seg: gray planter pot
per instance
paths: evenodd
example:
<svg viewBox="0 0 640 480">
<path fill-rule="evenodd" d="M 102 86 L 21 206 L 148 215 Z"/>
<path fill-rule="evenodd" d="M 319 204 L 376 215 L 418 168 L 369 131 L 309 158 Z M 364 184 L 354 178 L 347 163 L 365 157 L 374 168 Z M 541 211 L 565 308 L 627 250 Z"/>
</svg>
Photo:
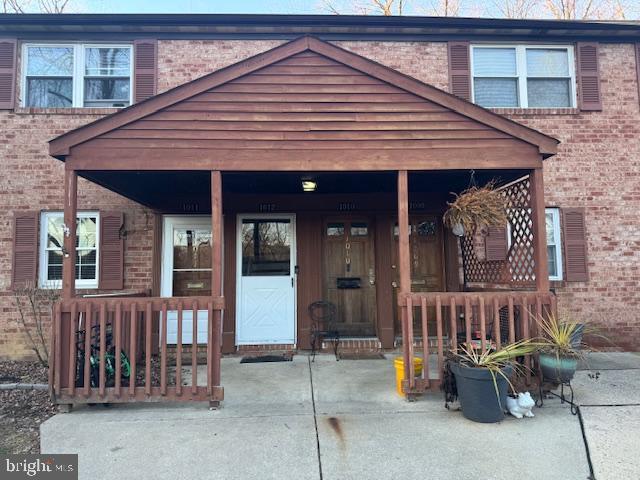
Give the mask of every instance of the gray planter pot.
<svg viewBox="0 0 640 480">
<path fill-rule="evenodd" d="M 507 389 L 508 385 L 506 380 L 501 374 L 496 374 L 495 382 L 490 370 L 482 368 L 472 368 L 452 362 L 451 369 L 455 376 L 458 395 L 463 414 L 467 418 L 473 421 L 483 423 L 495 423 L 504 419 L 504 410 L 506 406 Z M 508 377 L 512 372 L 512 367 L 506 367 L 502 372 Z M 496 384 L 498 388 L 498 395 L 496 395 Z"/>
<path fill-rule="evenodd" d="M 574 376 L 578 363 L 578 359 L 574 357 L 566 357 L 562 356 L 558 357 L 554 354 L 544 353 L 539 353 L 539 361 L 543 377 L 545 380 L 556 383 L 568 383 Z"/>
</svg>

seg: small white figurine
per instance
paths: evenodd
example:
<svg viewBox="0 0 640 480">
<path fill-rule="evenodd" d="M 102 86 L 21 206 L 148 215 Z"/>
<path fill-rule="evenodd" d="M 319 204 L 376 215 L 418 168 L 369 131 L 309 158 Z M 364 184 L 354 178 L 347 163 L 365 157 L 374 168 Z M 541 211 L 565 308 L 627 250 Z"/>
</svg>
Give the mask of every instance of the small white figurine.
<svg viewBox="0 0 640 480">
<path fill-rule="evenodd" d="M 517 418 L 530 417 L 534 417 L 534 413 L 530 410 L 535 406 L 535 402 L 532 398 L 529 392 L 518 393 L 517 398 L 507 397 L 506 403 L 507 409 L 511 415 Z"/>
</svg>

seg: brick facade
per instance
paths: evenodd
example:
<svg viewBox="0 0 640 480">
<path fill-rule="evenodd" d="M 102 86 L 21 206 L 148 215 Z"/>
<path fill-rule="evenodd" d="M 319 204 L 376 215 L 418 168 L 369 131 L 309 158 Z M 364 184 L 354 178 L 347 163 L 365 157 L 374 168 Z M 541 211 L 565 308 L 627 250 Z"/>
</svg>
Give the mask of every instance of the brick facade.
<svg viewBox="0 0 640 480">
<path fill-rule="evenodd" d="M 42 210 L 61 211 L 63 204 L 63 189 L 64 167 L 62 163 L 48 156 L 48 140 L 67 131 L 99 118 L 103 114 L 89 113 L 75 111 L 67 113 L 52 109 L 38 111 L 19 109 L 14 112 L 0 112 L 0 154 L 3 174 L 0 178 L 0 283 L 0 358 L 21 358 L 30 356 L 31 352 L 25 338 L 18 328 L 15 300 L 10 289 L 13 251 L 13 217 L 15 212 L 23 210 Z M 78 180 L 78 208 L 84 210 L 125 211 L 125 227 L 131 232 L 125 243 L 125 289 L 142 290 L 151 288 L 152 240 L 153 214 L 139 205 L 83 179 Z"/>
<path fill-rule="evenodd" d="M 640 344 L 640 164 L 640 109 L 634 44 L 601 44 L 599 55 L 601 73 L 602 111 L 528 115 L 508 114 L 510 118 L 558 138 L 561 142 L 558 154 L 545 162 L 545 197 L 547 206 L 585 207 L 590 282 L 582 283 L 559 283 L 555 285 L 561 308 L 601 325 L 603 334 L 614 344 L 635 351 Z"/>
<path fill-rule="evenodd" d="M 499 110 L 502 114 L 561 140 L 558 154 L 545 162 L 545 193 L 547 206 L 585 207 L 588 238 L 590 282 L 555 284 L 561 307 L 571 310 L 578 317 L 597 322 L 614 344 L 634 350 L 640 342 L 640 180 L 640 109 L 634 47 L 630 44 L 601 44 L 600 49 L 601 84 L 603 112 L 581 112 L 572 109 L 523 111 Z M 16 323 L 16 313 L 10 288 L 11 274 L 13 214 L 20 210 L 60 210 L 63 203 L 63 164 L 47 155 L 48 140 L 64 132 L 99 118 L 106 110 L 86 109 L 48 110 L 18 109 L 0 112 L 0 152 L 3 174 L 0 178 L 0 323 L 0 358 L 23 358 L 31 355 Z M 162 40 L 158 46 L 158 92 L 163 91 L 281 44 L 281 40 Z M 79 183 L 79 208 L 89 210 L 124 210 L 126 228 L 130 233 L 125 242 L 125 289 L 148 290 L 152 287 L 153 215 L 148 209 L 81 179 Z M 335 44 L 442 89 L 448 89 L 447 47 L 445 42 L 390 42 L 348 41 Z"/>
</svg>

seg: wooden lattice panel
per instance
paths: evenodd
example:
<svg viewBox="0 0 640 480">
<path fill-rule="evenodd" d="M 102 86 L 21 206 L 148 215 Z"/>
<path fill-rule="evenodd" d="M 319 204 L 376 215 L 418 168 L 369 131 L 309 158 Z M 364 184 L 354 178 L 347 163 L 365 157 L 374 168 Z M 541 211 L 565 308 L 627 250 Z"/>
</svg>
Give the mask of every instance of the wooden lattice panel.
<svg viewBox="0 0 640 480">
<path fill-rule="evenodd" d="M 473 233 L 469 233 L 462 239 L 465 279 L 467 283 L 496 284 L 525 287 L 535 284 L 535 273 L 533 223 L 531 207 L 530 181 L 528 176 L 519 181 L 505 186 L 501 191 L 506 201 L 508 222 L 509 247 L 506 261 L 485 261 L 476 254 L 477 242 Z"/>
</svg>

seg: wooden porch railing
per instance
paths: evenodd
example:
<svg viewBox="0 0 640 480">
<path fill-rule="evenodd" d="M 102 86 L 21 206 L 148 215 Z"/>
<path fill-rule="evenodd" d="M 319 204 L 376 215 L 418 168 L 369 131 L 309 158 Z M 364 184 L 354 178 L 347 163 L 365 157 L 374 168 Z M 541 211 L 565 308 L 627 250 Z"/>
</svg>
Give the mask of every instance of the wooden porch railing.
<svg viewBox="0 0 640 480">
<path fill-rule="evenodd" d="M 461 341 L 469 343 L 475 341 L 481 349 L 485 349 L 490 345 L 500 348 L 501 345 L 523 339 L 532 338 L 537 335 L 535 317 L 547 310 L 556 311 L 556 299 L 553 293 L 514 291 L 493 292 L 426 292 L 406 294 L 399 297 L 398 301 L 406 320 L 403 330 L 403 352 L 405 368 L 405 377 L 404 390 L 409 394 L 421 393 L 428 389 L 439 387 L 443 374 L 445 349 L 457 350 L 459 334 Z M 415 378 L 415 366 L 413 360 L 416 349 L 413 320 L 418 310 L 421 318 L 423 370 L 420 378 Z M 438 379 L 429 379 L 429 356 L 432 352 L 437 354 Z M 528 384 L 531 376 L 531 359 L 528 355 L 524 360 Z M 433 352 L 428 339 L 435 334 L 437 344 Z M 435 322 L 436 332 L 429 331 L 429 324 Z"/>
<path fill-rule="evenodd" d="M 223 399 L 223 389 L 220 383 L 221 335 L 221 314 L 224 304 L 223 297 L 185 297 L 163 298 L 144 297 L 128 298 L 76 298 L 60 301 L 54 309 L 51 352 L 50 385 L 52 396 L 57 404 L 96 403 L 117 403 L 141 401 L 208 401 L 214 405 Z M 191 385 L 183 386 L 183 355 L 182 330 L 184 311 L 192 311 L 192 342 L 186 346 L 190 349 Z M 198 358 L 198 340 L 205 350 L 204 342 L 197 338 L 198 311 L 207 311 L 206 359 Z M 171 311 L 177 311 L 177 344 L 169 347 L 167 343 L 167 314 Z M 198 364 L 206 364 L 206 385 L 198 383 Z M 122 351 L 130 363 L 130 376 L 123 375 Z M 153 338 L 159 324 L 159 346 L 154 345 Z"/>
</svg>

